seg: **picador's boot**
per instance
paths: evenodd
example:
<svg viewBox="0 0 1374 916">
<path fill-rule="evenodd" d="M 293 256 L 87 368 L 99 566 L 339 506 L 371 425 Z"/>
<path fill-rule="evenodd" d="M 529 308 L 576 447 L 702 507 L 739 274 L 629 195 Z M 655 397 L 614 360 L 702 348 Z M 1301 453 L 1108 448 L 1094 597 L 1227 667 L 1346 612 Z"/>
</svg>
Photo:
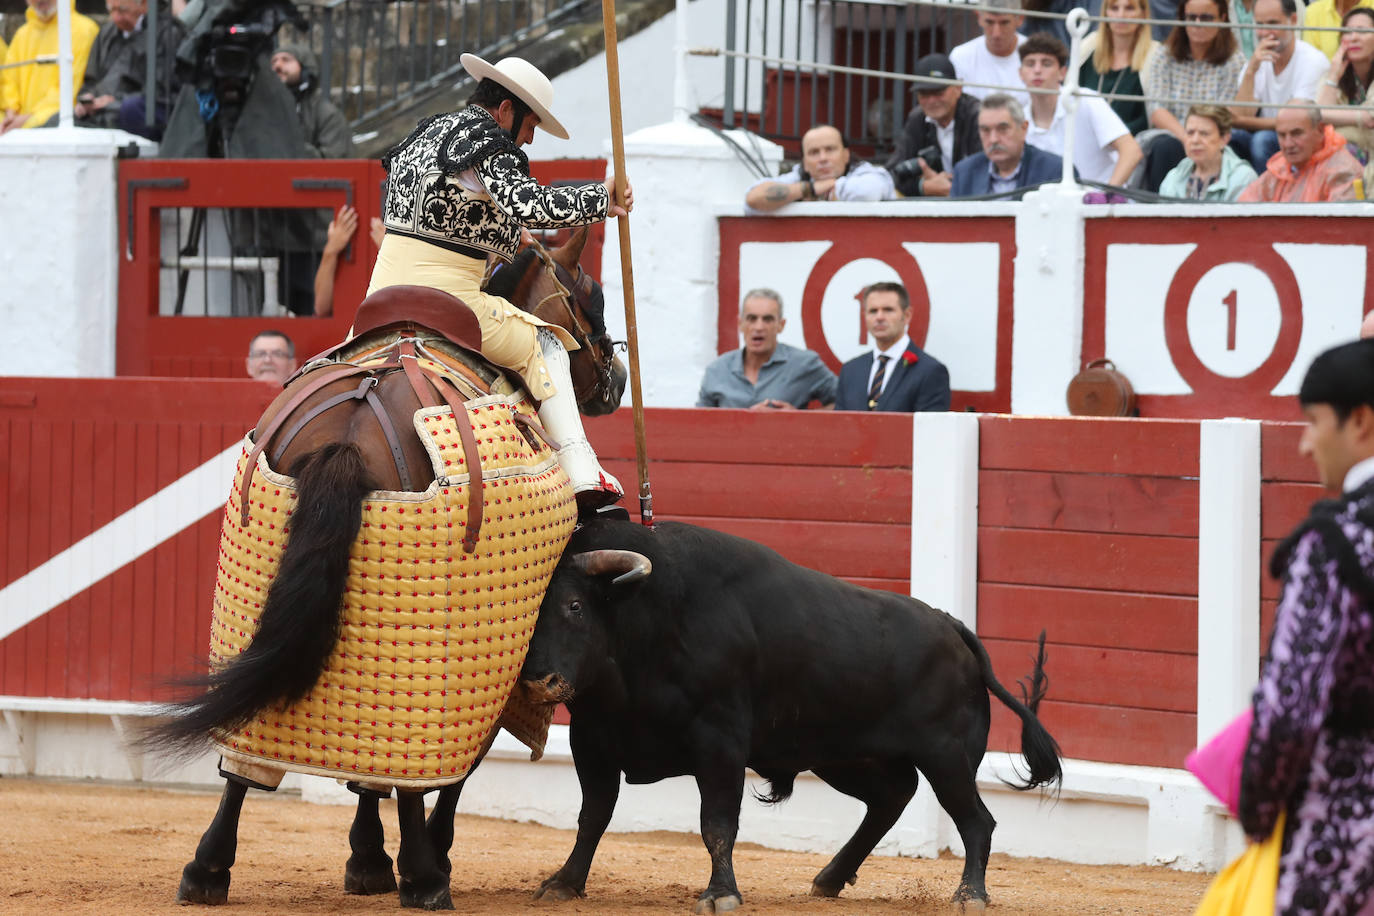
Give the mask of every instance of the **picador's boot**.
<svg viewBox="0 0 1374 916">
<path fill-rule="evenodd" d="M 542 402 L 538 411 L 539 419 L 548 433 L 560 446 L 557 454 L 561 465 L 571 480 L 581 514 L 589 513 L 622 499 L 624 492 L 617 479 L 602 468 L 585 434 L 578 410 L 570 373 L 568 354 L 562 343 L 553 333 L 541 327 L 538 337 L 546 366 L 557 393 Z"/>
</svg>

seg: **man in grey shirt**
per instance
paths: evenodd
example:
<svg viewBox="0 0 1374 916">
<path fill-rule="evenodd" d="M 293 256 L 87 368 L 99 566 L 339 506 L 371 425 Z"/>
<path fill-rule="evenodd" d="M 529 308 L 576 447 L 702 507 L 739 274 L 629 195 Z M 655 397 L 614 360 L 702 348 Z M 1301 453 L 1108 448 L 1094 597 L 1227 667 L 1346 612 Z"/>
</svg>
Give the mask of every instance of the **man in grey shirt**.
<svg viewBox="0 0 1374 916">
<path fill-rule="evenodd" d="M 706 368 L 696 406 L 786 410 L 803 409 L 815 399 L 827 408 L 834 404 L 837 378 L 814 351 L 799 349 L 777 341 L 785 325 L 781 296 L 771 289 L 759 288 L 747 293 L 742 301 L 739 326 L 744 346 L 721 355 Z"/>
</svg>

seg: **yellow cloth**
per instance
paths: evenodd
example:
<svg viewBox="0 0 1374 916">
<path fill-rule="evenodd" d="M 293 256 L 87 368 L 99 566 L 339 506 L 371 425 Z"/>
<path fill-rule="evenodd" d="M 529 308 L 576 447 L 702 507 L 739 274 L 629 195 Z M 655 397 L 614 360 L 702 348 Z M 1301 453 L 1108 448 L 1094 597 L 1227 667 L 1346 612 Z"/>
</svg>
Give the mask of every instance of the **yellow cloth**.
<svg viewBox="0 0 1374 916">
<path fill-rule="evenodd" d="M 1194 916 L 1271 916 L 1275 911 L 1275 899 L 1285 820 L 1282 811 L 1270 837 L 1258 844 L 1250 844 L 1242 854 L 1219 873 L 1209 887 Z"/>
<path fill-rule="evenodd" d="M 550 377 L 536 336 L 538 327 L 548 327 L 570 352 L 580 347 L 565 329 L 545 322 L 519 309 L 503 298 L 489 295 L 481 290 L 485 261 L 459 254 L 426 242 L 388 232 L 380 246 L 367 294 L 394 285 L 420 285 L 441 290 L 459 298 L 475 313 L 481 327 L 483 356 L 490 362 L 519 373 L 531 394 L 543 401 L 558 391 Z"/>
<path fill-rule="evenodd" d="M 1302 22 L 1305 27 L 1341 27 L 1342 14 L 1337 10 L 1335 0 L 1318 0 L 1306 7 Z M 1322 51 L 1330 60 L 1339 49 L 1341 33 L 1333 31 L 1327 32 L 1305 30 L 1301 34 L 1302 39 Z"/>
<path fill-rule="evenodd" d="M 60 70 L 57 64 L 32 64 L 0 71 L 0 109 L 30 116 L 23 126 L 29 128 L 43 126 L 60 108 Z M 8 63 L 30 60 L 41 55 L 56 55 L 59 50 L 59 32 L 57 15 L 44 22 L 30 7 L 26 12 L 26 23 L 16 31 L 6 57 Z M 73 60 L 73 101 L 81 87 L 91 49 L 99 28 L 93 20 L 76 12 L 74 6 L 71 21 Z"/>
<path fill-rule="evenodd" d="M 0 62 L 2 62 L 6 59 L 7 47 L 6 43 L 2 37 L 0 37 Z"/>
</svg>

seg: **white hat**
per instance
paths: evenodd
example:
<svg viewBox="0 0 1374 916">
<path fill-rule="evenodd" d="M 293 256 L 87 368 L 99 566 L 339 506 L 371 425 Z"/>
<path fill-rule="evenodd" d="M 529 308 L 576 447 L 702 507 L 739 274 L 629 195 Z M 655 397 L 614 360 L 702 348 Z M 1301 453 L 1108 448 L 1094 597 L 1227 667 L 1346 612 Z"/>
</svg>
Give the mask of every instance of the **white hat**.
<svg viewBox="0 0 1374 916">
<path fill-rule="evenodd" d="M 504 58 L 494 65 L 471 53 L 463 53 L 460 58 L 461 65 L 475 80 L 492 79 L 517 95 L 540 118 L 539 127 L 558 138 L 568 139 L 568 132 L 550 111 L 553 94 L 551 82 L 538 68 L 523 59 L 515 57 Z"/>
</svg>

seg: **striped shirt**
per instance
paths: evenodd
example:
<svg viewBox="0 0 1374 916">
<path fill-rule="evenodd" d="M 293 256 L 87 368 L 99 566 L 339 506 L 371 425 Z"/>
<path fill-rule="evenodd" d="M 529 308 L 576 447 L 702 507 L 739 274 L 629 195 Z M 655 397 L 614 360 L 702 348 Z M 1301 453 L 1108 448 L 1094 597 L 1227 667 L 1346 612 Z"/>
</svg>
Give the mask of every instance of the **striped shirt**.
<svg viewBox="0 0 1374 916">
<path fill-rule="evenodd" d="M 1238 51 L 1221 66 L 1197 60 L 1177 61 L 1163 43 L 1152 51 L 1145 88 L 1147 114 L 1152 117 L 1155 111 L 1162 109 L 1170 111 L 1182 124 L 1191 102 L 1156 102 L 1155 99 L 1190 99 L 1197 103 L 1208 102 L 1223 103 L 1235 98 L 1237 86 L 1247 61 Z"/>
</svg>

